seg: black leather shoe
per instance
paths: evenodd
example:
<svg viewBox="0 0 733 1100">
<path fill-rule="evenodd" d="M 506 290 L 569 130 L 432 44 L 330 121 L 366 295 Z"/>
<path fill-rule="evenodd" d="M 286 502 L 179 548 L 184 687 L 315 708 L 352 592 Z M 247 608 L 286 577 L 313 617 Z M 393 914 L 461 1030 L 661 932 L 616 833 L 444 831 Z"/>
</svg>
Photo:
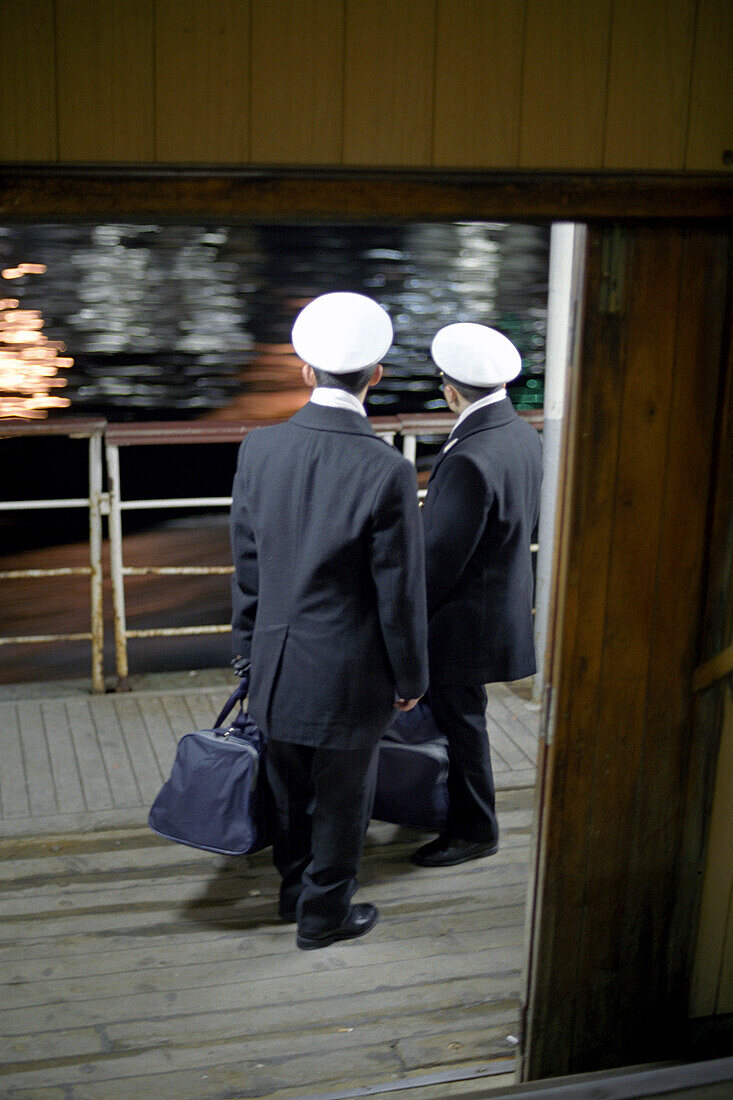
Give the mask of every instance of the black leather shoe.
<svg viewBox="0 0 733 1100">
<path fill-rule="evenodd" d="M 419 866 L 428 867 L 440 867 L 451 866 L 495 854 L 498 849 L 498 841 L 488 842 L 476 842 L 442 836 L 439 837 L 418 849 L 410 856 L 411 861 Z"/>
<path fill-rule="evenodd" d="M 296 913 L 295 908 L 290 909 L 288 908 L 279 907 L 278 912 L 279 917 L 283 922 L 290 923 L 294 923 L 296 920 Z"/>
<path fill-rule="evenodd" d="M 377 923 L 379 916 L 377 906 L 367 903 L 353 905 L 348 916 L 341 926 L 327 933 L 323 933 L 318 936 L 307 936 L 299 933 L 296 938 L 296 945 L 303 950 L 310 950 L 322 948 L 340 940 L 355 938 L 364 935 Z"/>
</svg>

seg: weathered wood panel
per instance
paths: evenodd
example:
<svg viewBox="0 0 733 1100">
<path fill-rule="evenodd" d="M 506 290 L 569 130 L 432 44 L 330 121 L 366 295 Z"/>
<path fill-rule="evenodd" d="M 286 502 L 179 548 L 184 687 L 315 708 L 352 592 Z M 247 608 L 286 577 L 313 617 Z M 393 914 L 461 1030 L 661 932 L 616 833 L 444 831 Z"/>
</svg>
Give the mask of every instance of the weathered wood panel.
<svg viewBox="0 0 733 1100">
<path fill-rule="evenodd" d="M 53 0 L 28 0 L 22 7 L 10 3 L 0 4 L 0 41 L 2 45 L 2 63 L 0 67 L 0 159 L 11 161 L 54 161 L 57 153 L 56 64 Z"/>
<path fill-rule="evenodd" d="M 432 156 L 436 0 L 346 0 L 343 162 L 348 165 L 398 166 L 430 165 Z"/>
<path fill-rule="evenodd" d="M 603 630 L 608 583 L 614 490 L 621 426 L 621 412 L 618 397 L 622 384 L 625 349 L 618 314 L 592 309 L 584 319 L 581 356 L 584 362 L 593 361 L 597 372 L 593 385 L 582 385 L 582 379 L 575 380 L 577 451 L 584 458 L 567 474 L 574 479 L 574 492 L 564 520 L 564 531 L 573 531 L 562 581 L 562 665 L 557 637 L 553 651 L 557 720 L 558 729 L 573 729 L 573 737 L 563 741 L 562 767 L 558 766 L 559 748 L 548 749 L 551 787 L 546 793 L 541 836 L 541 894 L 536 898 L 541 924 L 534 932 L 533 954 L 537 961 L 531 979 L 528 1049 L 530 1064 L 536 1065 L 553 1050 L 568 1073 L 568 1048 L 573 1029 L 577 952 L 584 928 L 583 883 L 587 867 L 588 824 L 597 723 L 598 691 L 603 654 Z M 606 238 L 594 233 L 589 245 L 587 301 L 599 302 L 604 254 L 610 240 L 610 231 Z M 541 1016 L 536 1001 L 543 997 L 552 982 L 555 999 L 554 1011 L 549 1012 L 543 1000 Z M 569 691 L 569 681 L 575 675 L 574 691 Z M 565 980 L 557 978 L 565 964 Z"/>
<path fill-rule="evenodd" d="M 438 872 L 414 869 L 406 857 L 417 841 L 415 833 L 389 839 L 383 829 L 371 830 L 362 871 L 363 895 L 380 905 L 381 921 L 367 938 L 312 954 L 295 950 L 295 927 L 276 917 L 278 878 L 268 852 L 229 861 L 163 842 L 146 830 L 0 843 L 3 914 L 0 926 L 2 1088 L 84 1099 L 157 1095 L 193 1100 L 245 1092 L 294 1097 L 363 1086 L 373 1092 L 415 1075 L 442 1072 L 486 1074 L 488 1068 L 511 1069 L 512 1045 L 506 1037 L 517 1032 L 521 928 L 526 880 L 531 791 L 498 796 L 504 829 L 501 853 L 489 860 Z"/>
<path fill-rule="evenodd" d="M 658 1001 L 663 997 L 680 1005 L 677 992 L 688 971 L 669 954 L 669 897 L 674 896 L 680 870 L 677 860 L 670 864 L 669 852 L 678 850 L 691 748 L 692 701 L 690 697 L 690 671 L 697 662 L 698 641 L 696 625 L 703 596 L 704 565 L 707 552 L 709 493 L 700 489 L 710 485 L 715 451 L 718 383 L 727 269 L 727 241 L 692 231 L 686 236 L 680 271 L 680 295 L 659 546 L 659 559 L 647 686 L 647 709 L 639 775 L 641 790 L 654 790 L 654 798 L 638 798 L 635 814 L 631 874 L 635 895 L 633 904 L 627 905 L 621 935 L 630 946 L 629 966 L 647 967 L 660 978 L 638 990 L 640 1007 L 646 1002 L 650 1019 L 659 1016 Z"/>
<path fill-rule="evenodd" d="M 676 175 L 649 176 L 588 174 L 570 175 L 534 172 L 478 175 L 454 173 L 345 172 L 289 171 L 234 175 L 215 172 L 156 176 L 155 172 L 58 170 L 15 171 L 12 166 L 0 171 L 0 217 L 128 216 L 290 218 L 356 218 L 369 222 L 379 218 L 432 219 L 517 218 L 606 219 L 729 218 L 733 212 L 733 190 L 725 174 L 708 177 Z"/>
<path fill-rule="evenodd" d="M 519 131 L 524 23 L 526 0 L 438 0 L 435 70 L 435 106 L 433 160 L 434 165 L 450 167 L 504 167 L 519 164 Z"/>
<path fill-rule="evenodd" d="M 249 158 L 249 0 L 155 0 L 155 159 L 160 162 L 245 163 Z"/>
<path fill-rule="evenodd" d="M 613 0 L 613 16 L 606 114 L 605 146 L 603 163 L 606 168 L 652 168 L 675 169 L 684 167 L 688 123 L 690 79 L 694 38 L 695 0 Z M 717 114 L 720 109 L 710 102 L 709 109 Z"/>
<path fill-rule="evenodd" d="M 341 161 L 344 55 L 344 0 L 301 0 L 297 5 L 287 0 L 252 0 L 251 93 L 251 160 L 256 163 L 274 164 L 283 163 L 337 164 Z"/>
<path fill-rule="evenodd" d="M 725 239 L 676 227 L 592 236 L 582 364 L 577 382 L 577 435 L 572 470 L 563 624 L 554 673 L 556 724 L 548 754 L 542 836 L 543 874 L 535 924 L 527 1073 L 533 1077 L 672 1056 L 687 1005 L 681 993 L 692 950 L 689 938 L 672 954 L 669 944 L 673 918 L 670 901 L 685 879 L 677 861 L 683 838 L 682 794 L 694 749 L 689 734 L 692 712 L 691 686 L 704 572 L 708 506 L 707 484 L 715 447 L 714 431 L 727 274 Z"/>
<path fill-rule="evenodd" d="M 731 92 L 731 74 L 733 70 L 733 4 L 728 0 L 698 0 L 688 133 L 685 168 L 717 170 L 725 163 L 724 152 L 733 152 L 733 96 Z"/>
<path fill-rule="evenodd" d="M 63 161 L 111 161 L 154 162 L 154 111 L 153 8 L 148 0 L 107 0 L 103 5 L 94 0 L 66 0 L 56 5 L 56 52 L 58 99 L 58 158 Z"/>
<path fill-rule="evenodd" d="M 481 167 L 722 168 L 722 152 L 733 146 L 729 73 L 733 48 L 729 0 L 598 0 L 590 5 L 571 0 L 563 6 L 526 0 L 274 0 L 134 0 L 27 0 L 1 5 L 4 62 L 0 88 L 7 108 L 0 119 L 0 158 L 14 161 L 324 164 Z"/>
<path fill-rule="evenodd" d="M 733 1012 L 733 869 L 730 856 L 733 824 L 733 700 L 729 678 L 714 682 L 698 694 L 693 735 L 701 746 L 690 761 L 686 815 L 693 827 L 686 830 L 686 841 L 681 862 L 689 884 L 703 871 L 703 886 L 697 922 L 697 898 L 690 886 L 678 896 L 675 935 L 670 942 L 670 951 L 678 950 L 678 944 L 689 927 L 697 923 L 697 943 L 690 995 L 691 1016 L 698 1017 Z M 718 446 L 710 538 L 709 580 L 699 660 L 705 663 L 725 648 L 733 637 L 733 534 L 730 518 L 733 495 L 733 349 L 729 344 L 725 384 L 719 396 Z M 709 824 L 705 812 L 712 801 Z"/>
<path fill-rule="evenodd" d="M 610 0 L 596 0 L 592 5 L 582 0 L 574 0 L 561 4 L 548 4 L 542 0 L 528 0 L 524 50 L 521 126 L 519 164 L 524 167 L 544 167 L 599 168 L 602 164 L 606 95 L 606 77 L 609 61 L 610 37 Z"/>
</svg>

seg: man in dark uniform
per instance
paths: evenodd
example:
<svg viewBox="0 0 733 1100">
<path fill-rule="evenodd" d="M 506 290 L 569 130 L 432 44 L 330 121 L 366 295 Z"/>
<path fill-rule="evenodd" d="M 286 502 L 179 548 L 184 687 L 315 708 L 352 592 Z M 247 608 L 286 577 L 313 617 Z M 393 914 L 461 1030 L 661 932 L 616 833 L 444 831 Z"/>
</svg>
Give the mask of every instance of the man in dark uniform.
<svg viewBox="0 0 733 1100">
<path fill-rule="evenodd" d="M 521 372 L 521 356 L 508 339 L 495 330 L 473 323 L 457 323 L 440 330 L 433 341 L 432 356 L 442 375 L 446 403 L 460 416 L 434 464 L 423 509 L 429 626 L 430 700 L 436 723 L 448 740 L 450 812 L 447 828 L 439 837 L 415 851 L 411 860 L 421 866 L 449 866 L 495 853 L 499 836 L 486 716 L 486 683 L 520 679 L 536 671 L 533 639 L 531 539 L 538 518 L 542 464 L 540 439 L 535 429 L 518 417 L 506 393 L 505 384 Z"/>
<path fill-rule="evenodd" d="M 375 905 L 351 903 L 373 800 L 378 742 L 395 708 L 410 710 L 427 688 L 427 630 L 423 542 L 414 469 L 395 448 L 375 436 L 362 405 L 368 389 L 382 377 L 381 360 L 392 343 L 392 325 L 386 312 L 373 300 L 357 294 L 337 293 L 317 297 L 297 316 L 292 335 L 295 350 L 304 361 L 303 378 L 314 389 L 310 401 L 285 424 L 256 430 L 242 442 L 233 489 L 232 541 L 235 566 L 233 628 L 235 667 L 252 674 L 248 709 L 267 737 L 266 771 L 275 803 L 274 861 L 282 877 L 279 908 L 281 918 L 297 922 L 297 946 L 308 950 L 367 933 L 379 917 Z"/>
</svg>

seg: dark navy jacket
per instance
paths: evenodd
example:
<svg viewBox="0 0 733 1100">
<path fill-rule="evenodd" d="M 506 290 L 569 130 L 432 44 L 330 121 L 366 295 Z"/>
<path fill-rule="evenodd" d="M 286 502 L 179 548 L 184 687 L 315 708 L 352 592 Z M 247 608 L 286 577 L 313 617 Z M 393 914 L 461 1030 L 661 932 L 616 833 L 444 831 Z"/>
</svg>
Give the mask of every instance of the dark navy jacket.
<svg viewBox="0 0 733 1100">
<path fill-rule="evenodd" d="M 285 424 L 255 430 L 242 442 L 234 484 L 231 520 L 235 578 L 233 589 L 233 652 L 252 658 L 249 709 L 256 723 L 271 737 L 302 744 L 349 748 L 380 737 L 393 713 L 395 697 L 414 698 L 426 691 L 428 676 L 423 534 L 419 516 L 415 470 L 397 451 L 375 435 L 367 420 L 357 413 L 308 403 Z"/>
<path fill-rule="evenodd" d="M 486 683 L 519 679 L 535 672 L 532 605 L 533 579 L 530 547 L 539 512 L 542 465 L 540 437 L 534 428 L 518 417 L 508 398 L 472 412 L 461 423 L 436 459 L 428 484 L 423 513 L 425 535 L 429 629 L 430 676 L 433 683 Z"/>
</svg>

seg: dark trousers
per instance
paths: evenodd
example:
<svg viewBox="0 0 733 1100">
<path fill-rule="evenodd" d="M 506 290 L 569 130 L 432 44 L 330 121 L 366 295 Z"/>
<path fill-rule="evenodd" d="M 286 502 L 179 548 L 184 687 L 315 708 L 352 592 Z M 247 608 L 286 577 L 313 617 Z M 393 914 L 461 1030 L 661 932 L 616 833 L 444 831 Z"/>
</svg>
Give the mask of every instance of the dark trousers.
<svg viewBox="0 0 733 1100">
<path fill-rule="evenodd" d="M 348 916 L 351 898 L 357 887 L 357 876 L 365 834 L 371 816 L 377 772 L 377 745 L 372 743 L 361 749 L 330 749 L 289 743 L 268 738 L 266 761 L 267 775 L 274 801 L 274 862 L 281 875 L 280 908 L 282 914 L 295 911 L 299 932 L 308 935 L 318 935 L 339 926 Z"/>
<path fill-rule="evenodd" d="M 449 820 L 446 830 L 452 837 L 478 842 L 495 842 L 499 833 L 495 807 L 495 792 L 486 719 L 487 694 L 484 685 L 440 684 L 430 686 L 429 700 L 437 726 L 448 739 L 449 751 L 449 770 L 448 783 L 450 802 Z"/>
</svg>

